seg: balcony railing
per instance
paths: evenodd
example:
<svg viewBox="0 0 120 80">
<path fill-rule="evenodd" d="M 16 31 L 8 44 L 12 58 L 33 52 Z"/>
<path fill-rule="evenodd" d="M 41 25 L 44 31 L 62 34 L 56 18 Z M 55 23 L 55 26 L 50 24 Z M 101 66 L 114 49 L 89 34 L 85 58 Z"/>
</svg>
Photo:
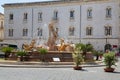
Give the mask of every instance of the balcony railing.
<svg viewBox="0 0 120 80">
<path fill-rule="evenodd" d="M 60 21 L 59 20 L 59 18 L 57 17 L 53 17 L 52 20 L 56 22 Z"/>
<path fill-rule="evenodd" d="M 0 30 L 4 29 L 3 28 L 3 26 L 0 26 Z"/>
</svg>

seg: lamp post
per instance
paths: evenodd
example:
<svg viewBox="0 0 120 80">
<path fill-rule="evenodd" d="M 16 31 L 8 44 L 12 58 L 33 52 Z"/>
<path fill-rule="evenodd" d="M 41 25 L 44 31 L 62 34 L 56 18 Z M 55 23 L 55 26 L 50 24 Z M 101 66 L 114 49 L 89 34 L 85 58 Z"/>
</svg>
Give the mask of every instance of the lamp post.
<svg viewBox="0 0 120 80">
<path fill-rule="evenodd" d="M 105 41 L 105 52 L 108 48 L 108 41 L 106 36 Z"/>
<path fill-rule="evenodd" d="M 108 43 L 107 38 L 106 36 L 106 45 Z"/>
</svg>

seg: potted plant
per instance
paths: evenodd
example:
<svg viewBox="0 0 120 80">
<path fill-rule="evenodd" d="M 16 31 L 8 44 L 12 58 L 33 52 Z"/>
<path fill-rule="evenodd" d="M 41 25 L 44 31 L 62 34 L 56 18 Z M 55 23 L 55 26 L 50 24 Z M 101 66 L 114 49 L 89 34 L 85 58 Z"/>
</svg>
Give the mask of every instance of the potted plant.
<svg viewBox="0 0 120 80">
<path fill-rule="evenodd" d="M 81 46 L 77 46 L 79 45 L 77 44 L 76 43 L 75 48 L 72 54 L 74 63 L 75 63 L 75 64 L 74 68 L 73 66 L 74 70 L 81 70 L 82 68 L 83 67 L 79 66 L 83 61 L 83 57 L 81 53 L 82 53 Z"/>
<path fill-rule="evenodd" d="M 4 47 L 0 50 L 5 53 L 5 60 L 8 58 L 13 49 L 14 48 L 8 47 Z"/>
<path fill-rule="evenodd" d="M 108 52 L 110 53 L 106 53 L 102 56 L 104 56 L 104 62 L 106 66 L 106 68 L 104 68 L 104 71 L 107 72 L 113 72 L 114 71 L 114 67 L 113 69 L 112 66 L 113 64 L 114 66 L 117 61 L 117 57 L 116 59 L 115 54 L 114 52 Z"/>
<path fill-rule="evenodd" d="M 16 53 L 18 57 L 18 61 L 24 61 L 24 59 L 27 54 L 27 52 L 23 51 L 17 51 Z"/>
<path fill-rule="evenodd" d="M 45 55 L 47 54 L 48 50 L 44 48 L 40 48 L 39 50 L 38 48 L 38 51 L 41 55 L 41 59 L 44 63 L 45 59 Z"/>
</svg>

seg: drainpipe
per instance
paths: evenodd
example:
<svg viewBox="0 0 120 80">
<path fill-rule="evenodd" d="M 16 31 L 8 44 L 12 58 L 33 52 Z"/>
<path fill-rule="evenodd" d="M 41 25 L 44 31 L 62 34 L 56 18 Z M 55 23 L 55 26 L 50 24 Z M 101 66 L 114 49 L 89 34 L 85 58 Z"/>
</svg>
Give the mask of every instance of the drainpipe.
<svg viewBox="0 0 120 80">
<path fill-rule="evenodd" d="M 119 8 L 118 9 L 119 13 L 118 11 L 119 17 L 119 31 L 120 29 L 120 9 L 119 11 L 120 7 L 120 1 L 118 2 L 119 4 Z M 118 44 L 120 49 L 120 36 L 119 37 L 119 43 Z M 120 31 L 119 34 L 120 35 Z"/>
<path fill-rule="evenodd" d="M 82 17 L 82 11 L 81 13 L 82 9 L 81 11 L 82 7 L 81 9 L 82 6 L 80 4 L 80 31 L 79 35 L 80 33 L 79 37 L 79 41 L 81 44 L 81 25 L 82 21 L 81 23 L 82 19 L 81 20 Z"/>
<path fill-rule="evenodd" d="M 33 38 L 33 7 L 32 9 L 32 24 L 31 35 L 32 40 Z"/>
</svg>

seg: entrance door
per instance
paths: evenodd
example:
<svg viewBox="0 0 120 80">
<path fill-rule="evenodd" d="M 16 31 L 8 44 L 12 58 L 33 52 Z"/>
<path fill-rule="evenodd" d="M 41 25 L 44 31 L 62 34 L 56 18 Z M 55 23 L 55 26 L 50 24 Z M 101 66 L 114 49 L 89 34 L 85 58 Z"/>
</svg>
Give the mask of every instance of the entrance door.
<svg viewBox="0 0 120 80">
<path fill-rule="evenodd" d="M 112 50 L 112 48 L 111 44 L 106 44 L 104 48 L 106 52 L 106 50 Z"/>
</svg>

